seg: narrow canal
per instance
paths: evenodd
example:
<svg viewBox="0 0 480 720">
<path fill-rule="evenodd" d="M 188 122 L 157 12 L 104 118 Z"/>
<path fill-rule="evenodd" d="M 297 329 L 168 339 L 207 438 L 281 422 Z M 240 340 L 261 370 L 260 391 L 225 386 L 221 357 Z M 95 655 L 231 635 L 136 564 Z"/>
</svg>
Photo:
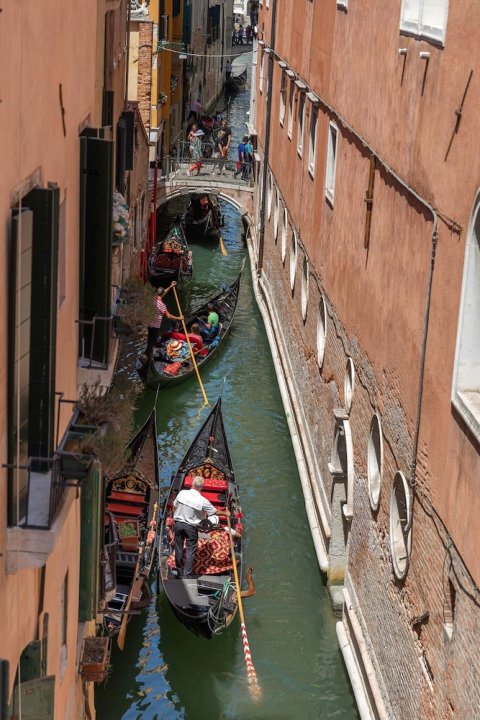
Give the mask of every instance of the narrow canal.
<svg viewBox="0 0 480 720">
<path fill-rule="evenodd" d="M 262 692 L 260 701 L 251 700 L 248 689 L 238 621 L 226 633 L 209 642 L 192 635 L 176 619 L 154 580 L 152 604 L 142 615 L 131 618 L 124 652 L 113 649 L 111 676 L 96 693 L 97 717 L 101 720 L 231 720 L 354 720 L 358 717 L 335 635 L 335 618 L 332 613 L 328 593 L 319 570 L 305 512 L 302 491 L 262 319 L 255 302 L 240 217 L 231 206 L 222 205 L 226 217 L 224 240 L 228 255 L 221 255 L 218 245 L 194 245 L 194 279 L 182 301 L 198 307 L 224 283 L 230 284 L 246 260 L 236 317 L 229 338 L 202 376 L 211 405 L 223 392 L 224 419 L 240 490 L 246 530 L 244 547 L 245 567 L 252 564 L 258 594 L 245 600 L 246 621 L 253 658 Z M 166 491 L 172 474 L 209 411 L 202 407 L 203 398 L 195 379 L 176 388 L 160 390 L 157 406 L 161 484 Z M 233 102 L 231 118 L 235 146 L 243 131 L 249 97 L 242 95 Z M 146 416 L 155 399 L 154 391 L 145 391 L 138 421 Z M 178 203 L 165 208 L 169 217 L 182 209 Z"/>
</svg>

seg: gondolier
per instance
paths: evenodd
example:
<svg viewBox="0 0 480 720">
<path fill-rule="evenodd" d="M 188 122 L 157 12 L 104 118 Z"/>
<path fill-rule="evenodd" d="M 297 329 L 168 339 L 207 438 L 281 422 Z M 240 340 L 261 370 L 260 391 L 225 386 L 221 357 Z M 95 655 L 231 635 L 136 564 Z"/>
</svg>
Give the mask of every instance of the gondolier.
<svg viewBox="0 0 480 720">
<path fill-rule="evenodd" d="M 200 476 L 194 476 L 191 489 L 182 489 L 174 500 L 175 559 L 178 577 L 191 578 L 193 564 L 198 538 L 198 527 L 202 520 L 213 515 L 224 516 L 230 516 L 228 509 L 215 508 L 201 493 L 204 485 L 204 479 Z M 186 554 L 184 568 L 182 572 L 183 560 L 183 547 L 186 539 Z"/>
<path fill-rule="evenodd" d="M 147 346 L 145 352 L 145 359 L 149 359 L 152 357 L 154 348 L 159 338 L 161 325 L 164 315 L 171 320 L 181 320 L 182 316 L 173 316 L 168 310 L 163 300 L 165 296 L 176 283 L 172 283 L 167 289 L 160 287 L 156 289 L 153 300 L 155 311 L 155 317 L 151 324 L 148 327 L 148 333 Z"/>
</svg>

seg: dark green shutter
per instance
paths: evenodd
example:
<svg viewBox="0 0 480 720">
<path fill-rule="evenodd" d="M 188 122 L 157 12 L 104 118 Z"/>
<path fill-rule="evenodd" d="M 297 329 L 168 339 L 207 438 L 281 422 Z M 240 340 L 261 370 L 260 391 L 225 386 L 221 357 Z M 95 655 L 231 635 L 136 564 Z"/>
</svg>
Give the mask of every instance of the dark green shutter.
<svg viewBox="0 0 480 720">
<path fill-rule="evenodd" d="M 133 170 L 134 164 L 135 128 L 135 113 L 132 111 L 123 112 L 123 117 L 125 125 L 125 130 L 126 134 L 125 141 L 125 170 Z"/>
<path fill-rule="evenodd" d="M 8 471 L 8 525 L 15 525 L 24 514 L 26 505 L 27 479 L 27 471 L 19 468 L 28 464 L 29 424 L 30 359 L 30 325 L 33 213 L 23 207 L 21 211 L 15 210 L 12 216 L 12 228 L 9 252 L 8 307 L 8 331 L 9 335 L 8 350 L 8 431 L 7 435 L 8 449 L 8 462 L 12 467 Z M 17 502 L 19 507 L 19 517 L 17 517 Z"/>
<path fill-rule="evenodd" d="M 0 720 L 8 720 L 8 706 L 9 684 L 9 661 L 0 658 Z"/>
<path fill-rule="evenodd" d="M 48 189 L 34 188 L 24 199 L 23 204 L 33 210 L 32 263 L 30 352 L 29 437 L 29 456 L 51 458 L 54 450 L 56 352 L 56 322 L 57 318 L 58 268 L 59 188 L 51 185 Z"/>
<path fill-rule="evenodd" d="M 111 263 L 112 241 L 112 201 L 113 141 L 98 138 L 81 136 L 80 141 L 81 158 L 80 163 L 81 208 L 80 229 L 80 320 L 92 320 L 95 316 L 109 317 L 111 313 Z M 80 355 L 105 364 L 108 360 L 111 323 L 99 320 L 96 324 L 95 335 L 92 344 L 92 326 L 80 324 Z"/>
<path fill-rule="evenodd" d="M 26 682 L 22 682 L 20 687 L 21 701 L 21 716 L 22 720 L 54 720 L 55 677 L 51 676 L 46 678 L 31 680 Z M 19 691 L 19 687 L 17 684 L 14 689 L 13 701 L 9 711 L 9 719 L 14 720 L 20 717 Z"/>
<path fill-rule="evenodd" d="M 85 622 L 95 618 L 98 606 L 101 543 L 103 543 L 101 529 L 103 525 L 103 480 L 100 471 L 96 465 L 92 465 L 86 479 L 82 482 L 81 503 L 80 570 L 79 591 L 79 622 Z"/>
</svg>

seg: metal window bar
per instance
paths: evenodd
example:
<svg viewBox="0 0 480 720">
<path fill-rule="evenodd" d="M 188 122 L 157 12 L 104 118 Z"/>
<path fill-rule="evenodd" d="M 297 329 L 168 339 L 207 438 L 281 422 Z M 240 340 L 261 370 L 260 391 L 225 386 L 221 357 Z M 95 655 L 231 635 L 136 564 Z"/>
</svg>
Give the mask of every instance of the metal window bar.
<svg viewBox="0 0 480 720">
<path fill-rule="evenodd" d="M 88 360 L 88 368 L 92 368 L 94 362 L 95 362 L 95 367 L 107 369 L 110 361 L 110 341 L 108 342 L 105 357 L 102 361 L 93 361 L 93 354 L 95 342 L 95 337 L 97 322 L 105 322 L 109 323 L 109 332 L 108 334 L 111 341 L 112 331 L 113 315 L 105 316 L 100 316 L 96 315 L 90 320 L 77 320 L 76 322 L 81 325 L 92 325 L 92 331 L 90 341 L 89 355 L 85 355 L 85 348 L 84 343 L 81 349 L 81 357 Z"/>
</svg>

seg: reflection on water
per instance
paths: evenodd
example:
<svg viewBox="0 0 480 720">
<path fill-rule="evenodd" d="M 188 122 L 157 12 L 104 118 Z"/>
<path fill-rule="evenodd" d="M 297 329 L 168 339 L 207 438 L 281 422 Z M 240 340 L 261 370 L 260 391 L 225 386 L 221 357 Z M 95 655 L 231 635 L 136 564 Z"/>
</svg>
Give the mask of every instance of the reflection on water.
<svg viewBox="0 0 480 720">
<path fill-rule="evenodd" d="M 211 405 L 222 392 L 225 424 L 240 490 L 246 530 L 244 546 L 245 566 L 253 564 L 257 595 L 245 600 L 245 615 L 253 659 L 262 690 L 262 699 L 255 703 L 249 695 L 238 620 L 225 633 L 210 642 L 192 635 L 180 624 L 154 582 L 152 606 L 129 623 L 125 650 L 112 652 L 112 672 L 107 684 L 96 691 L 97 717 L 103 720 L 280 720 L 353 720 L 357 715 L 335 637 L 335 621 L 318 566 L 306 518 L 301 487 L 263 325 L 255 303 L 248 264 L 243 275 L 237 312 L 229 337 L 202 375 Z M 194 377 L 178 387 L 160 390 L 157 406 L 161 485 L 166 490 L 173 473 L 210 409 L 202 407 L 202 396 Z M 193 245 L 195 278 L 181 299 L 184 307 L 200 305 L 224 283 L 229 284 L 236 276 L 246 255 L 240 216 L 225 202 L 222 209 L 226 217 L 224 240 L 229 255 L 222 256 L 217 244 Z M 249 97 L 239 95 L 232 108 L 237 137 L 242 133 Z M 139 420 L 146 416 L 156 395 L 147 389 L 143 397 Z M 168 217 L 180 211 L 184 201 L 177 200 L 166 209 Z"/>
</svg>

